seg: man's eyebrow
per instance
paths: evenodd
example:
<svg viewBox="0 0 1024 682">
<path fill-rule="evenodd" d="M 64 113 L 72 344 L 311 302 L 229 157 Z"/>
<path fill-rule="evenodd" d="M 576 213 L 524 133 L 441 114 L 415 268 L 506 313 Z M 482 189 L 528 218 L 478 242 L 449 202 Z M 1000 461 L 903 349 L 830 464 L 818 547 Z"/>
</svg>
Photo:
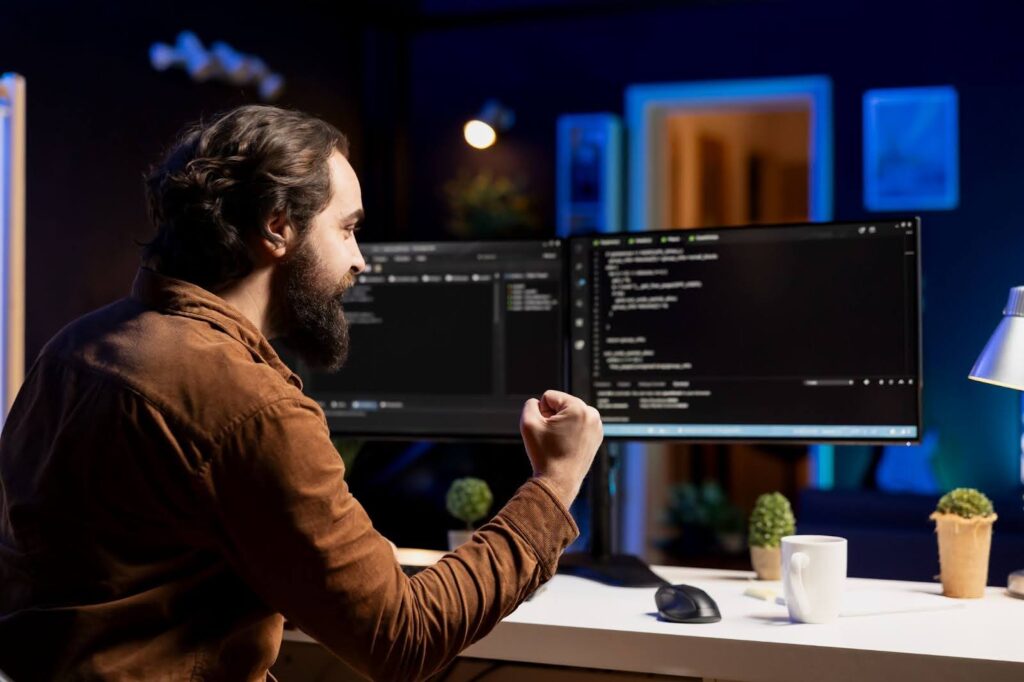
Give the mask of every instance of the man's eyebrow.
<svg viewBox="0 0 1024 682">
<path fill-rule="evenodd" d="M 341 221 L 344 225 L 352 222 L 359 222 L 363 220 L 365 216 L 364 210 L 360 208 L 350 214 L 342 219 Z"/>
</svg>

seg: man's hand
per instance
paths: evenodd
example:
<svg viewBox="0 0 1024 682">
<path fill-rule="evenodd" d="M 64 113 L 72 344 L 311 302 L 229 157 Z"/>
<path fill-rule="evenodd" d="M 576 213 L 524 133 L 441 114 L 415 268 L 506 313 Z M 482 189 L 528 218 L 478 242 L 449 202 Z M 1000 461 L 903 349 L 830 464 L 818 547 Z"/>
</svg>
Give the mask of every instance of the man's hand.
<svg viewBox="0 0 1024 682">
<path fill-rule="evenodd" d="M 520 431 L 536 476 L 550 485 L 566 507 L 572 503 L 603 439 L 603 429 L 598 411 L 572 395 L 549 389 L 539 399 L 529 399 L 524 406 L 520 423 Z"/>
</svg>

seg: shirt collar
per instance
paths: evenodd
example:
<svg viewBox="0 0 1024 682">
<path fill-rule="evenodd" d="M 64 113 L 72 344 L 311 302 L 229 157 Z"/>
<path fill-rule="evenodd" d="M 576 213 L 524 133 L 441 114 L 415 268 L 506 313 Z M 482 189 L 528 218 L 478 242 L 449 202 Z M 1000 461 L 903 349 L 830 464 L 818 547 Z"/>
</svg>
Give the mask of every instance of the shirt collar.
<svg viewBox="0 0 1024 682">
<path fill-rule="evenodd" d="M 281 359 L 261 331 L 235 307 L 206 289 L 186 281 L 165 276 L 147 267 L 140 267 L 132 286 L 131 297 L 150 308 L 167 313 L 202 319 L 248 348 L 258 360 L 263 361 L 274 369 L 285 379 L 301 390 L 303 381 Z"/>
</svg>

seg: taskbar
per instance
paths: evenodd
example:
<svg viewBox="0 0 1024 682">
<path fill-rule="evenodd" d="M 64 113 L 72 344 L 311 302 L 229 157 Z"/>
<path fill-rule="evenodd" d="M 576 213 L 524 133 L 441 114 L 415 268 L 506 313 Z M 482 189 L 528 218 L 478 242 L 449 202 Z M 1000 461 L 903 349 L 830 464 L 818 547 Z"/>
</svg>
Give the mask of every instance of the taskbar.
<svg viewBox="0 0 1024 682">
<path fill-rule="evenodd" d="M 762 438 L 806 440 L 819 439 L 904 439 L 913 440 L 918 437 L 917 425 L 753 425 L 731 424 L 695 424 L 689 425 L 675 424 L 613 423 L 605 423 L 603 435 L 612 437 L 727 438 L 737 439 Z"/>
</svg>

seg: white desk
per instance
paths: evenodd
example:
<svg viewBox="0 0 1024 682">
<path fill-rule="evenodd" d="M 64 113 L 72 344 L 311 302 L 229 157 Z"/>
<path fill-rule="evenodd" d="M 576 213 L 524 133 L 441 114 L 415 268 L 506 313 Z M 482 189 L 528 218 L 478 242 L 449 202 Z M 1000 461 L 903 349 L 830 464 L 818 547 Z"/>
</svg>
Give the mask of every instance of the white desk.
<svg viewBox="0 0 1024 682">
<path fill-rule="evenodd" d="M 654 589 L 612 588 L 569 576 L 556 576 L 542 591 L 499 624 L 491 634 L 465 651 L 464 656 L 531 663 L 754 682 L 927 680 L 933 682 L 960 680 L 975 682 L 1024 681 L 1024 602 L 992 587 L 984 599 L 957 601 L 958 609 L 842 618 L 836 624 L 820 625 L 790 624 L 784 607 L 742 595 L 754 574 L 723 570 L 656 567 L 655 571 L 672 583 L 687 583 L 704 589 L 716 600 L 724 617 L 720 623 L 695 625 L 660 622 L 655 616 Z M 938 584 L 849 579 L 846 592 L 865 590 L 875 596 L 890 589 L 913 594 L 918 601 L 941 593 Z M 311 641 L 300 633 L 286 632 L 286 639 Z"/>
</svg>

